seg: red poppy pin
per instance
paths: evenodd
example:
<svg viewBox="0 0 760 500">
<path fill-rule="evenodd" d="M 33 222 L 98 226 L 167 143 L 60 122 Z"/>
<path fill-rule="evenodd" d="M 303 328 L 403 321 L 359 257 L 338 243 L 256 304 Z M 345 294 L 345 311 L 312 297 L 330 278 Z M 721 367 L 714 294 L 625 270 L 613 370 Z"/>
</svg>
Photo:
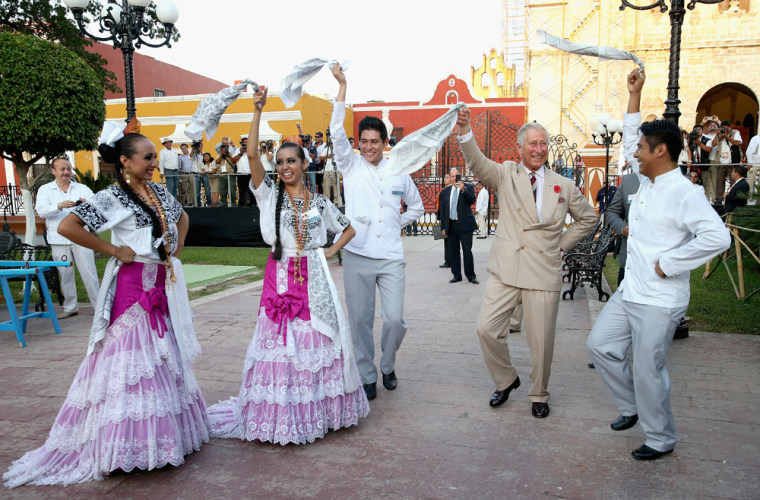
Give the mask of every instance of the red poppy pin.
<svg viewBox="0 0 760 500">
<path fill-rule="evenodd" d="M 561 191 L 561 187 L 559 185 L 555 185 L 553 186 L 554 192 L 559 194 Z"/>
</svg>

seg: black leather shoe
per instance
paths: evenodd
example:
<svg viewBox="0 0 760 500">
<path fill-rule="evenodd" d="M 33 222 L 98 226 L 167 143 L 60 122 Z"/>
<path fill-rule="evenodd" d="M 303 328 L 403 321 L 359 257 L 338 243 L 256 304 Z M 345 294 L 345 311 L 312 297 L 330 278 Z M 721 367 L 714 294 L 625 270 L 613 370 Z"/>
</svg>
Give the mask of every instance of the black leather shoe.
<svg viewBox="0 0 760 500">
<path fill-rule="evenodd" d="M 550 411 L 549 405 L 547 403 L 537 402 L 532 402 L 532 415 L 537 418 L 545 418 L 549 415 Z"/>
<path fill-rule="evenodd" d="M 471 279 L 468 280 L 468 281 L 473 284 L 479 284 L 479 281 L 475 278 Z"/>
<path fill-rule="evenodd" d="M 389 374 L 382 373 L 383 383 L 384 387 L 388 390 L 391 391 L 396 389 L 398 384 L 397 382 L 397 378 L 394 370 Z"/>
<path fill-rule="evenodd" d="M 498 390 L 493 393 L 488 404 L 492 407 L 496 407 L 501 405 L 507 401 L 510 393 L 513 389 L 517 389 L 520 385 L 520 380 L 518 376 L 515 381 L 511 385 L 505 389 L 500 391 Z"/>
<path fill-rule="evenodd" d="M 376 387 L 376 383 L 372 383 L 368 384 L 363 384 L 363 388 L 366 394 L 368 400 L 372 400 L 376 398 L 377 392 Z"/>
<path fill-rule="evenodd" d="M 615 421 L 610 424 L 611 429 L 615 431 L 620 431 L 628 429 L 632 427 L 637 423 L 638 419 L 638 415 L 637 414 L 629 416 L 620 415 Z"/>
<path fill-rule="evenodd" d="M 439 268 L 449 268 L 451 267 L 450 264 L 445 263 L 441 265 L 440 264 Z"/>
<path fill-rule="evenodd" d="M 633 457 L 638 460 L 654 460 L 672 452 L 673 450 L 662 451 L 658 451 L 644 444 L 640 447 L 632 452 Z"/>
<path fill-rule="evenodd" d="M 593 369 L 595 369 L 595 364 L 592 362 L 590 362 L 587 364 L 588 368 Z"/>
<path fill-rule="evenodd" d="M 448 282 L 451 283 L 455 283 L 463 281 L 461 277 L 457 278 L 458 277 L 454 277 Z"/>
</svg>

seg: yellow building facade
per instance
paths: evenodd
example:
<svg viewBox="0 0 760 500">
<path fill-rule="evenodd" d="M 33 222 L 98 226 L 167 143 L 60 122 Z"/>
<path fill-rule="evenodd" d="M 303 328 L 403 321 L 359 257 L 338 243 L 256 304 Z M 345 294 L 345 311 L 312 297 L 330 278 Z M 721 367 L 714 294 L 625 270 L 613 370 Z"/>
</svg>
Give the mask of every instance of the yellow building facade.
<svg viewBox="0 0 760 500">
<path fill-rule="evenodd" d="M 540 29 L 573 42 L 611 46 L 633 52 L 645 62 L 647 80 L 642 100 L 642 117 L 661 117 L 667 95 L 671 30 L 669 12 L 662 13 L 658 7 L 648 11 L 620 10 L 621 0 L 527 0 L 525 4 L 527 31 L 527 97 L 528 119 L 539 121 L 553 134 L 563 134 L 582 148 L 591 142 L 589 120 L 599 108 L 611 114 L 614 119 L 621 119 L 627 105 L 626 75 L 637 66 L 631 61 L 601 61 L 597 58 L 565 53 L 537 41 L 536 31 Z M 757 65 L 760 47 L 760 0 L 727 0 L 715 5 L 696 4 L 695 10 L 687 10 L 683 24 L 680 58 L 680 126 L 688 130 L 705 115 L 716 115 L 747 128 L 752 135 L 757 133 L 760 74 Z M 654 2 L 644 0 L 634 0 L 637 6 Z"/>
<path fill-rule="evenodd" d="M 272 140 L 277 144 L 289 137 L 299 135 L 297 125 L 300 124 L 304 134 L 313 134 L 318 131 L 325 131 L 329 124 L 332 111 L 332 103 L 324 97 L 305 94 L 293 108 L 287 110 L 277 94 L 268 96 L 266 107 L 262 115 L 260 134 L 260 140 Z M 159 151 L 162 147 L 160 138 L 171 137 L 174 141 L 174 147 L 178 152 L 181 142 L 191 142 L 182 132 L 187 125 L 198 106 L 208 95 L 195 95 L 191 96 L 136 98 L 137 117 L 141 124 L 141 133 L 150 139 Z M 228 136 L 238 146 L 242 136 L 247 136 L 253 116 L 252 92 L 245 92 L 228 107 L 221 119 L 218 129 L 212 138 L 203 137 L 204 151 L 213 152 L 215 146 L 224 136 Z M 96 151 L 79 151 L 74 155 L 76 167 L 82 171 L 100 172 L 99 155 Z M 126 112 L 126 99 L 112 99 L 106 101 L 106 120 L 125 124 Z M 353 130 L 353 112 L 348 108 L 345 126 L 348 131 Z M 158 180 L 159 174 L 157 170 L 154 174 L 154 180 Z"/>
<path fill-rule="evenodd" d="M 471 78 L 473 91 L 476 96 L 483 98 L 517 98 L 525 96 L 524 85 L 516 83 L 516 78 L 517 68 L 513 65 L 508 67 L 505 62 L 506 58 L 503 52 L 498 53 L 497 50 L 492 48 L 488 55 L 483 54 L 483 58 L 482 65 L 478 68 L 471 67 Z"/>
</svg>

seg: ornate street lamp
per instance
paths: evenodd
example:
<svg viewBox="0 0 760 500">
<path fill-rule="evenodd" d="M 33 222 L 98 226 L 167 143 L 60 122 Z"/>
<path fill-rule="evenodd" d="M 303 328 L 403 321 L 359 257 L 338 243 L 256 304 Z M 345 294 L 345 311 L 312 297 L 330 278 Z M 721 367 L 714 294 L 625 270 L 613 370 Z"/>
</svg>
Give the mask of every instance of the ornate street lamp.
<svg viewBox="0 0 760 500">
<path fill-rule="evenodd" d="M 139 48 L 143 45 L 155 48 L 164 46 L 171 47 L 171 39 L 175 24 L 179 16 L 177 7 L 171 1 L 163 1 L 156 6 L 156 14 L 159 21 L 163 23 L 165 34 L 165 39 L 159 43 L 151 43 L 156 31 L 144 17 L 146 8 L 151 4 L 151 0 L 122 0 L 121 5 L 108 3 L 104 6 L 97 21 L 100 33 L 107 33 L 107 36 L 98 37 L 86 31 L 83 13 L 91 0 L 63 0 L 72 12 L 79 28 L 81 36 L 85 36 L 97 41 L 106 42 L 113 42 L 113 46 L 122 50 L 125 68 L 125 85 L 127 104 L 127 122 L 136 115 L 133 64 L 133 55 L 135 48 Z"/>
<path fill-rule="evenodd" d="M 680 54 L 681 34 L 685 11 L 685 0 L 670 0 L 670 8 L 671 30 L 668 89 L 668 96 L 665 102 L 666 108 L 663 114 L 664 118 L 677 124 L 681 114 L 678 106 L 682 102 L 678 99 L 680 64 Z M 642 6 L 637 5 L 628 0 L 621 0 L 620 11 L 628 7 L 641 11 L 650 10 L 659 6 L 661 12 L 669 11 L 665 0 L 658 0 L 648 5 Z M 689 0 L 686 6 L 689 10 L 693 10 L 697 3 L 710 4 L 720 3 L 724 0 Z"/>
<path fill-rule="evenodd" d="M 605 176 L 604 180 L 605 192 L 604 201 L 605 211 L 609 208 L 609 170 L 610 146 L 618 144 L 622 141 L 623 135 L 623 121 L 613 120 L 609 113 L 600 113 L 601 106 L 599 102 L 597 112 L 598 114 L 592 117 L 589 122 L 592 132 L 593 141 L 596 145 L 605 146 Z"/>
</svg>

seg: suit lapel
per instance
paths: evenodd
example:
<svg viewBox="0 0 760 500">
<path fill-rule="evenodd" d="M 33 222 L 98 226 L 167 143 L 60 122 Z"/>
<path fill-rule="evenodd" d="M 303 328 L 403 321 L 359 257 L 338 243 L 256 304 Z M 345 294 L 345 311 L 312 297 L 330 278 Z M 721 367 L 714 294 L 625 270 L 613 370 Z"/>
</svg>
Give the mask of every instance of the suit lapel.
<svg viewBox="0 0 760 500">
<path fill-rule="evenodd" d="M 537 223 L 538 221 L 538 215 L 535 201 L 533 198 L 532 187 L 530 183 L 530 178 L 527 173 L 526 168 L 521 162 L 516 169 L 516 174 L 513 179 L 515 190 L 526 213 L 530 215 L 532 222 Z"/>
<path fill-rule="evenodd" d="M 542 207 L 542 223 L 549 223 L 556 209 L 561 192 L 561 188 L 557 174 L 545 167 L 544 168 L 544 181 Z M 555 186 L 560 187 L 559 192 L 555 190 Z"/>
</svg>

